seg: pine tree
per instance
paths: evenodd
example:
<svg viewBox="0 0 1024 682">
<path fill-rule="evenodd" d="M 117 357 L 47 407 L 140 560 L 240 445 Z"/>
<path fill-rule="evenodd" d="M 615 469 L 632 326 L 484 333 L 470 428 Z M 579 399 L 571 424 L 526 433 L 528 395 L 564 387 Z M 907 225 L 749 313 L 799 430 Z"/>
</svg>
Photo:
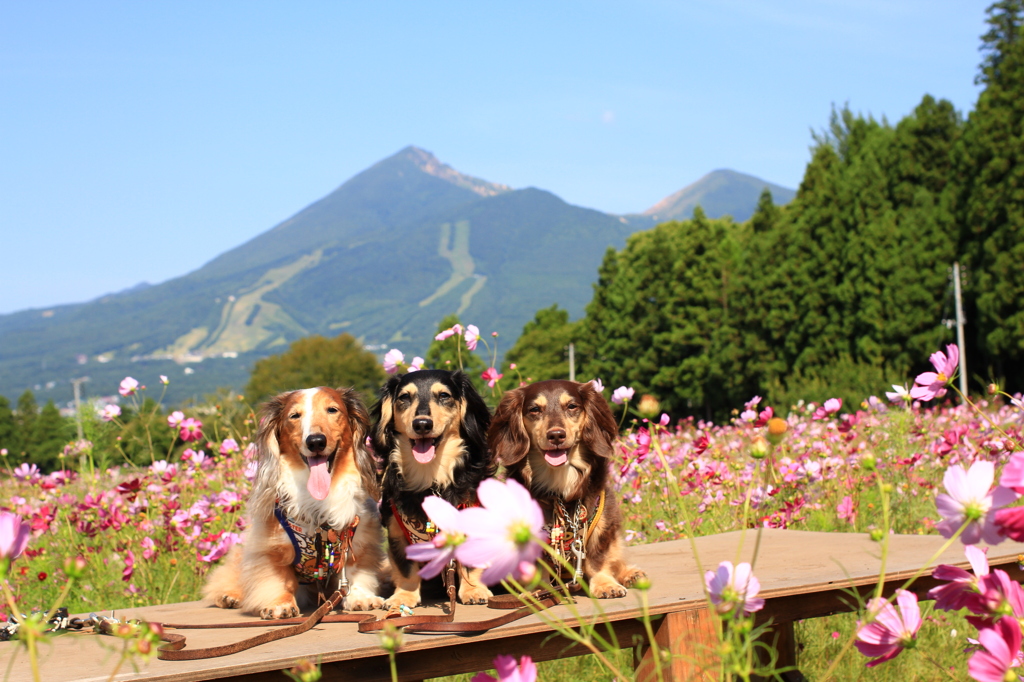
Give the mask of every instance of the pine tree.
<svg viewBox="0 0 1024 682">
<path fill-rule="evenodd" d="M 19 397 L 15 417 L 15 422 L 17 431 L 15 442 L 16 449 L 12 453 L 22 461 L 28 459 L 35 446 L 35 424 L 39 415 L 39 409 L 34 395 L 31 390 L 27 390 Z"/>
<path fill-rule="evenodd" d="M 33 443 L 30 455 L 30 461 L 38 465 L 40 469 L 47 472 L 62 468 L 60 456 L 64 447 L 73 435 L 69 420 L 61 416 L 59 411 L 51 399 L 45 404 L 33 426 Z"/>
<path fill-rule="evenodd" d="M 1024 308 L 1020 303 L 1024 298 L 1024 185 L 1024 41 L 1022 35 L 1024 4 L 1021 0 L 1000 0 L 987 9 L 990 30 L 982 37 L 985 56 L 977 80 L 985 86 L 965 125 L 961 170 L 965 180 L 960 207 L 962 249 L 970 266 L 969 293 L 977 313 L 971 328 L 979 345 L 981 365 L 975 364 L 976 372 L 1006 377 L 1012 390 L 1024 389 Z"/>
<path fill-rule="evenodd" d="M 533 320 L 527 322 L 515 344 L 505 356 L 506 368 L 504 372 L 507 376 L 516 372 L 507 368 L 509 363 L 514 363 L 523 377 L 531 381 L 554 379 L 565 379 L 569 378 L 568 344 L 577 340 L 578 324 L 569 322 L 569 314 L 555 304 L 550 307 L 538 310 Z M 581 367 L 585 361 L 577 348 L 577 367 Z M 581 375 L 577 374 L 577 379 L 581 379 Z M 583 381 L 590 380 L 586 376 Z"/>
<path fill-rule="evenodd" d="M 17 448 L 17 427 L 14 413 L 11 409 L 9 400 L 4 396 L 0 395 L 0 449 L 6 449 L 10 453 L 16 452 Z"/>
</svg>

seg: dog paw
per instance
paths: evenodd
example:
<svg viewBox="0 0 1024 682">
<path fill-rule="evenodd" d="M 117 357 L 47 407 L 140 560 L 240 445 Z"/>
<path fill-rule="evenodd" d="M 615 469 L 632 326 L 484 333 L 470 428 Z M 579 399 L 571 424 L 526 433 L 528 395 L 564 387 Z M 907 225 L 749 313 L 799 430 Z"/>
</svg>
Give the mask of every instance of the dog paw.
<svg viewBox="0 0 1024 682">
<path fill-rule="evenodd" d="M 621 582 L 627 588 L 633 587 L 639 580 L 648 578 L 646 574 L 643 570 L 634 568 L 627 571 Z"/>
<path fill-rule="evenodd" d="M 260 618 L 266 620 L 273 620 L 291 618 L 299 616 L 300 612 L 294 599 L 290 601 L 273 606 L 266 607 L 260 610 Z"/>
<path fill-rule="evenodd" d="M 391 597 L 384 601 L 384 607 L 389 610 L 396 610 L 403 606 L 410 608 L 414 608 L 420 604 L 420 600 L 417 594 L 403 590 L 397 590 Z"/>
<path fill-rule="evenodd" d="M 591 582 L 591 590 L 594 596 L 601 599 L 625 597 L 627 593 L 627 589 L 609 577 L 602 579 L 596 577 Z"/>
<path fill-rule="evenodd" d="M 239 608 L 241 603 L 241 597 L 229 594 L 225 594 L 218 597 L 214 600 L 214 604 L 218 607 L 222 608 L 231 609 Z"/>
<path fill-rule="evenodd" d="M 380 597 L 366 592 L 360 593 L 351 593 L 347 595 L 343 602 L 343 609 L 349 611 L 366 611 L 384 608 L 385 601 Z"/>
<path fill-rule="evenodd" d="M 470 588 L 465 586 L 459 590 L 458 596 L 459 602 L 466 605 L 481 604 L 486 604 L 489 598 L 494 594 L 485 586 L 481 585 Z"/>
</svg>

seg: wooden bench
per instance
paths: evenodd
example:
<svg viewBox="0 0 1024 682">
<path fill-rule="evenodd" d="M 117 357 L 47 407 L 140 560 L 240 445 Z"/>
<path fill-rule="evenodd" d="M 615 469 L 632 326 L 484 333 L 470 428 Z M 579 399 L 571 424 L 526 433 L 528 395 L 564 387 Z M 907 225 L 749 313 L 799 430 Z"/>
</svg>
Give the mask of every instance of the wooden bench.
<svg viewBox="0 0 1024 682">
<path fill-rule="evenodd" d="M 766 603 L 758 621 L 772 620 L 781 665 L 796 665 L 793 621 L 852 610 L 844 590 L 856 585 L 866 595 L 878 579 L 880 545 L 861 535 L 765 529 L 754 568 Z M 251 682 L 279 682 L 285 678 L 280 672 L 304 657 L 322 662 L 323 680 L 390 680 L 389 663 L 374 634 L 357 634 L 355 624 L 322 624 L 309 632 L 225 657 L 193 661 L 150 661 L 136 674 L 127 665 L 114 679 L 177 682 L 223 679 Z M 658 642 L 675 653 L 665 679 L 707 679 L 702 668 L 718 619 L 706 609 L 702 575 L 686 540 L 630 547 L 630 559 L 649 572 L 653 585 L 648 598 Z M 582 655 L 589 652 L 559 637 L 551 637 L 551 631 L 537 616 L 531 616 L 479 635 L 407 635 L 397 656 L 399 679 L 408 681 L 489 669 L 497 654 L 530 655 L 538 661 Z M 117 660 L 115 639 L 87 634 L 66 634 L 42 649 L 42 679 L 62 682 L 107 680 Z M 893 535 L 890 540 L 885 589 L 890 595 L 944 544 L 939 536 Z M 168 622 L 217 623 L 250 619 L 234 611 L 218 610 L 200 601 L 124 610 L 116 615 Z M 758 532 L 748 530 L 705 537 L 695 540 L 703 570 L 713 569 L 722 561 L 751 561 Z M 624 598 L 599 602 L 621 648 L 632 647 L 645 638 L 638 596 L 634 590 Z M 207 647 L 237 641 L 261 630 L 185 630 L 190 647 Z M 1024 553 L 1024 543 L 1005 542 L 989 550 L 989 562 L 1021 580 L 1017 554 Z M 27 658 L 16 642 L 0 643 L 0 669 L 7 671 L 13 655 L 18 651 L 9 679 L 13 682 L 32 680 Z M 499 613 L 482 606 L 459 606 L 457 621 L 485 620 Z M 654 679 L 650 652 L 638 647 L 637 674 L 640 679 Z M 955 543 L 937 562 L 968 567 L 961 544 Z M 935 584 L 928 570 L 912 589 L 921 596 Z M 584 619 L 595 612 L 590 602 L 580 601 L 579 610 Z M 568 607 L 559 606 L 546 613 L 569 619 Z M 423 606 L 416 613 L 437 612 Z"/>
</svg>

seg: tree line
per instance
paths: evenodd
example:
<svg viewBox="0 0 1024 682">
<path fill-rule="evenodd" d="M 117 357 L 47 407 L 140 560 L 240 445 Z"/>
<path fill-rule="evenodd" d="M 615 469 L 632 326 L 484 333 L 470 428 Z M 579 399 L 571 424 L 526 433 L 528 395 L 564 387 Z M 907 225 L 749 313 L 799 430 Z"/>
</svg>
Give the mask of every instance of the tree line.
<svg viewBox="0 0 1024 682">
<path fill-rule="evenodd" d="M 607 251 L 584 318 L 573 323 L 557 306 L 538 312 L 507 359 L 534 358 L 537 378 L 566 375 L 562 346 L 545 348 L 546 339 L 574 340 L 580 376 L 602 378 L 605 384 L 626 384 L 655 397 L 676 414 L 721 415 L 759 393 L 782 405 L 841 396 L 854 404 L 927 368 L 928 355 L 956 337 L 946 321 L 954 317 L 950 267 L 957 260 L 965 270 L 966 356 L 974 391 L 994 381 L 1013 391 L 1024 389 L 1024 305 L 1024 53 L 1022 0 L 1004 0 L 989 7 L 978 80 L 984 86 L 974 110 L 965 118 L 949 102 L 926 95 L 912 113 L 893 125 L 843 108 L 834 111 L 828 128 L 814 136 L 810 160 L 794 201 L 777 208 L 766 189 L 751 220 L 709 219 L 698 208 L 690 220 L 666 223 L 630 237 L 624 249 Z"/>
</svg>

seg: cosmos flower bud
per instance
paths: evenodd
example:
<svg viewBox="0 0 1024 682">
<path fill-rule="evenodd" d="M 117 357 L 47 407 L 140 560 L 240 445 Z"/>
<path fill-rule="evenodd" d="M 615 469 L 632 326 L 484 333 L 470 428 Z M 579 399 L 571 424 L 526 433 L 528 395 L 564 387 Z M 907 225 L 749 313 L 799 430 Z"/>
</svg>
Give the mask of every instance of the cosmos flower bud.
<svg viewBox="0 0 1024 682">
<path fill-rule="evenodd" d="M 759 460 L 767 456 L 770 448 L 767 440 L 761 436 L 756 436 L 751 443 L 750 453 L 753 458 Z"/>
<path fill-rule="evenodd" d="M 873 472 L 877 470 L 877 461 L 875 457 L 872 453 L 866 453 L 860 457 L 860 465 L 863 470 L 867 472 Z"/>
<path fill-rule="evenodd" d="M 778 445 L 783 439 L 788 429 L 788 424 L 784 419 L 777 417 L 773 417 L 767 421 L 767 439 L 774 445 Z"/>
</svg>

